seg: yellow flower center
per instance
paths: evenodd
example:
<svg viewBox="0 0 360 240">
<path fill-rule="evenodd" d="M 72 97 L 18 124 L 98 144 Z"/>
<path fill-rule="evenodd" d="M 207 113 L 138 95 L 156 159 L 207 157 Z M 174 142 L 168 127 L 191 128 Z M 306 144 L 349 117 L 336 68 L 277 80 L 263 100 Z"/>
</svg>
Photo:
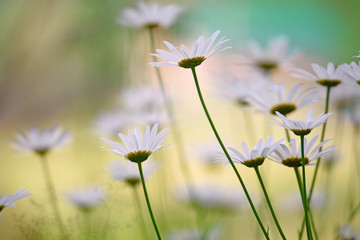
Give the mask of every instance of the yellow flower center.
<svg viewBox="0 0 360 240">
<path fill-rule="evenodd" d="M 296 157 L 291 157 L 293 158 L 289 158 L 282 160 L 282 164 L 289 167 L 298 167 L 302 166 L 302 158 Z M 305 162 L 305 165 L 309 163 L 309 159 L 306 157 L 304 158 Z"/>
<path fill-rule="evenodd" d="M 201 57 L 197 57 L 186 59 L 181 60 L 178 64 L 180 67 L 187 68 L 192 68 L 197 66 L 201 64 L 206 58 L 203 56 L 199 56 Z"/>
<path fill-rule="evenodd" d="M 151 152 L 146 150 L 139 150 L 141 151 L 131 152 L 125 155 L 125 159 L 126 158 L 133 162 L 138 163 L 142 162 L 148 159 L 148 158 L 151 154 Z"/>
<path fill-rule="evenodd" d="M 328 87 L 334 87 L 341 83 L 342 82 L 341 80 L 331 79 L 320 79 L 316 81 L 318 82 L 316 83 L 320 83 L 318 84 Z"/>
<path fill-rule="evenodd" d="M 312 129 L 300 129 L 302 130 L 295 129 L 290 130 L 296 135 L 299 136 L 304 136 L 310 133 Z"/>
<path fill-rule="evenodd" d="M 136 186 L 140 181 L 140 179 L 136 177 L 131 177 L 133 178 L 129 178 L 125 179 L 125 182 L 131 186 Z"/>
<path fill-rule="evenodd" d="M 251 168 L 254 167 L 256 167 L 262 165 L 265 159 L 265 157 L 261 157 L 253 159 L 252 159 L 241 162 L 244 165 Z"/>
<path fill-rule="evenodd" d="M 260 61 L 262 62 L 258 62 L 258 67 L 262 69 L 267 72 L 272 70 L 276 68 L 278 67 L 276 66 L 278 66 L 276 62 L 268 61 Z"/>
<path fill-rule="evenodd" d="M 295 110 L 296 110 L 296 108 L 295 104 L 289 103 L 281 103 L 283 104 L 278 104 L 274 106 L 270 109 L 270 113 L 273 114 L 277 111 L 283 115 L 285 116 L 287 114 Z"/>
</svg>

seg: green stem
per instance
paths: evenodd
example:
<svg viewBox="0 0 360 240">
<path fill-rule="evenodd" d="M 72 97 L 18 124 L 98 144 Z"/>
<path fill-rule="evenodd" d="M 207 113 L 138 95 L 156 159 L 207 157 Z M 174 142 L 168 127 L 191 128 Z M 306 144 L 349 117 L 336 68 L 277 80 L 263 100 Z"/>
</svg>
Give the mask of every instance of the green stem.
<svg viewBox="0 0 360 240">
<path fill-rule="evenodd" d="M 290 134 L 288 129 L 285 129 L 287 141 L 290 143 L 291 137 L 290 139 Z"/>
<path fill-rule="evenodd" d="M 134 197 L 136 204 L 136 208 L 138 209 L 138 213 L 140 220 L 140 225 L 142 229 L 145 239 L 149 239 L 147 235 L 147 232 L 145 222 L 143 217 L 141 204 L 139 198 L 136 186 L 138 185 L 133 185 L 135 186 L 131 186 L 134 196 Z"/>
<path fill-rule="evenodd" d="M 320 159 L 322 158 L 318 158 L 317 161 L 313 177 L 309 193 L 308 202 L 310 202 L 313 192 L 317 175 L 320 164 Z M 330 93 L 331 87 L 329 86 L 328 85 L 327 89 L 325 106 L 325 110 L 324 114 L 328 113 L 329 105 Z M 326 122 L 323 124 L 321 136 L 320 138 L 320 142 L 324 141 L 325 133 L 327 122 Z M 319 150 L 320 153 L 322 149 L 322 146 Z"/>
<path fill-rule="evenodd" d="M 277 219 L 276 215 L 274 211 L 270 200 L 267 193 L 264 183 L 263 183 L 261 175 L 259 170 L 257 166 L 253 168 L 254 169 L 258 178 L 264 194 L 266 199 L 266 201 L 272 216 L 274 220 L 280 234 L 282 238 L 282 239 L 286 239 L 286 238 Z"/>
<path fill-rule="evenodd" d="M 146 201 L 149 213 L 155 230 L 156 234 L 158 238 L 158 240 L 162 240 L 161 239 L 160 233 L 156 224 L 156 222 L 152 211 L 150 202 L 148 196 L 147 192 L 144 178 L 142 168 L 141 162 L 138 162 L 138 167 L 141 178 L 142 185 Z"/>
<path fill-rule="evenodd" d="M 45 182 L 49 196 L 52 207 L 55 214 L 55 217 L 58 223 L 61 232 L 65 240 L 66 239 L 70 239 L 70 238 L 67 232 L 61 216 L 60 211 L 58 205 L 55 189 L 52 180 L 49 166 L 48 161 L 45 155 L 46 154 L 41 154 L 41 158 L 40 160 L 45 180 Z"/>
<path fill-rule="evenodd" d="M 176 147 L 181 169 L 186 181 L 194 182 L 193 179 L 194 179 L 189 168 L 187 164 L 187 159 L 185 153 L 184 141 L 182 139 L 176 119 L 172 108 L 172 104 L 170 98 L 167 96 L 163 79 L 159 68 L 154 67 L 158 81 L 166 110 L 170 123 L 171 129 L 173 133 L 173 140 Z M 155 43 L 155 39 L 154 34 L 153 27 L 148 27 L 150 39 L 151 49 L 152 53 L 156 51 Z M 152 55 L 152 60 L 157 63 L 157 57 Z M 191 194 L 190 188 L 187 183 L 188 190 Z"/>
<path fill-rule="evenodd" d="M 267 232 L 264 227 L 262 222 L 257 212 L 249 194 L 243 181 L 238 171 L 237 170 L 235 165 L 225 147 L 214 125 L 206 106 L 204 101 L 202 95 L 198 81 L 195 69 L 195 67 L 191 68 L 195 83 L 198 95 L 202 105 L 204 111 L 213 131 L 221 147 L 236 175 L 243 189 L 249 203 L 253 212 L 262 231 L 266 239 L 270 239 Z"/>
<path fill-rule="evenodd" d="M 308 205 L 306 188 L 306 184 L 305 165 L 304 146 L 304 135 L 300 135 L 301 141 L 301 148 L 302 166 L 302 172 L 303 190 L 303 203 L 305 215 L 306 228 L 307 234 L 308 239 L 312 239 L 311 228 L 308 213 L 309 210 Z"/>
</svg>

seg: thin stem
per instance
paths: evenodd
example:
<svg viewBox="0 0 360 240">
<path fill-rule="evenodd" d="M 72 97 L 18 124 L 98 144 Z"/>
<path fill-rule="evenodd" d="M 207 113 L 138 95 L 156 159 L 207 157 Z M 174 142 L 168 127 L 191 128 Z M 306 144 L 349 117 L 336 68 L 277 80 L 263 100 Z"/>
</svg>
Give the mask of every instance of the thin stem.
<svg viewBox="0 0 360 240">
<path fill-rule="evenodd" d="M 158 238 L 158 240 L 162 240 L 161 239 L 160 233 L 156 224 L 156 222 L 152 211 L 150 202 L 148 196 L 147 192 L 144 178 L 142 168 L 141 162 L 138 162 L 138 167 L 141 178 L 142 185 L 146 201 L 149 213 L 155 230 L 156 234 Z"/>
<path fill-rule="evenodd" d="M 312 239 L 312 236 L 310 223 L 308 213 L 308 205 L 306 187 L 306 180 L 305 169 L 305 165 L 304 146 L 304 135 L 300 135 L 301 141 L 301 148 L 302 166 L 302 172 L 303 190 L 303 203 L 305 215 L 306 228 L 307 234 L 308 239 Z"/>
<path fill-rule="evenodd" d="M 147 232 L 145 223 L 142 212 L 142 209 L 140 201 L 137 190 L 136 185 L 132 186 L 131 186 L 136 204 L 136 208 L 138 209 L 138 213 L 140 220 L 140 225 L 142 229 L 145 239 L 149 239 L 147 235 Z"/>
<path fill-rule="evenodd" d="M 317 160 L 315 169 L 309 193 L 308 202 L 310 202 L 313 192 L 318 171 L 320 164 L 320 158 L 321 160 L 320 156 Z M 327 88 L 325 106 L 325 110 L 324 114 L 328 113 L 329 106 L 330 92 L 331 88 L 329 85 Z M 326 122 L 323 124 L 321 136 L 320 138 L 320 142 L 324 141 L 325 133 L 327 122 Z M 322 150 L 322 146 L 319 150 L 320 153 Z"/>
<path fill-rule="evenodd" d="M 55 189 L 52 180 L 49 166 L 48 161 L 45 155 L 46 154 L 41 154 L 41 156 L 40 160 L 45 180 L 45 182 L 49 196 L 52 207 L 55 214 L 55 217 L 58 223 L 60 230 L 62 234 L 65 239 L 70 239 L 70 238 L 67 232 L 60 213 L 58 205 L 57 200 Z"/>
<path fill-rule="evenodd" d="M 291 137 L 290 139 L 290 134 L 288 129 L 285 129 L 287 141 L 290 143 Z"/>
<path fill-rule="evenodd" d="M 257 166 L 253 168 L 254 169 L 258 178 L 264 194 L 266 199 L 266 201 L 272 216 L 274 220 L 280 234 L 282 238 L 282 239 L 286 239 L 286 238 L 277 219 L 276 215 L 273 209 L 271 202 L 269 198 L 264 184 L 259 170 Z"/>
<path fill-rule="evenodd" d="M 267 232 L 264 227 L 262 222 L 257 212 L 249 194 L 243 181 L 238 171 L 237 170 L 235 165 L 225 147 L 214 125 L 206 106 L 204 101 L 202 95 L 198 81 L 195 69 L 193 66 L 192 68 L 191 68 L 195 83 L 199 98 L 201 102 L 204 111 L 213 131 L 221 147 L 236 175 L 243 189 L 249 203 L 254 214 L 263 233 L 266 239 L 270 239 Z"/>
<path fill-rule="evenodd" d="M 181 169 L 184 175 L 186 183 L 187 181 L 193 182 L 193 177 L 189 168 L 187 164 L 184 143 L 182 139 L 176 119 L 172 107 L 171 99 L 167 96 L 163 79 L 159 68 L 155 67 L 155 70 L 158 81 L 166 110 L 170 124 L 171 129 L 173 133 L 173 140 L 176 147 Z M 155 46 L 155 39 L 154 34 L 153 27 L 148 28 L 149 32 L 151 49 L 152 52 L 155 52 L 156 47 Z M 157 63 L 157 57 L 152 55 L 152 60 Z M 190 188 L 187 183 L 188 191 L 191 193 Z"/>
</svg>

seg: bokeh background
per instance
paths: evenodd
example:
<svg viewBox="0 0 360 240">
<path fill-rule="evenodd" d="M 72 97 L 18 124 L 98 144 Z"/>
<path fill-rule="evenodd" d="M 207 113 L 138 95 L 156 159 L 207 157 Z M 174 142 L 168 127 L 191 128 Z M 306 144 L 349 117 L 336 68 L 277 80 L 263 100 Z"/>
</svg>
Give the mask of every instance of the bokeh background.
<svg viewBox="0 0 360 240">
<path fill-rule="evenodd" d="M 18 129 L 26 130 L 29 126 L 50 127 L 58 123 L 73 133 L 73 141 L 69 146 L 50 154 L 50 164 L 63 211 L 69 222 L 76 221 L 78 214 L 61 194 L 79 185 L 98 184 L 106 188 L 110 197 L 104 210 L 97 212 L 99 221 L 106 219 L 111 223 L 115 236 L 124 236 L 128 239 L 136 239 L 136 222 L 132 207 L 131 193 L 125 186 L 111 181 L 108 175 L 107 163 L 117 157 L 100 150 L 102 143 L 92 129 L 94 119 L 98 113 L 112 107 L 120 90 L 129 86 L 138 86 L 145 82 L 156 82 L 154 71 L 146 64 L 151 61 L 148 34 L 141 30 L 132 30 L 115 24 L 121 8 L 135 5 L 134 1 L 114 0 L 63 0 L 59 1 L 37 0 L 1 0 L 0 5 L 0 113 L 1 142 L 0 194 L 13 193 L 23 187 L 34 193 L 30 198 L 17 202 L 14 209 L 7 208 L 0 216 L 0 239 L 23 239 L 29 229 L 21 230 L 21 226 L 34 224 L 45 225 L 47 220 L 43 211 L 51 211 L 43 206 L 46 199 L 44 195 L 45 189 L 37 156 L 16 152 L 10 144 Z M 262 43 L 275 36 L 287 35 L 293 49 L 321 62 L 332 61 L 336 64 L 351 61 L 360 49 L 360 36 L 358 17 L 360 2 L 355 0 L 338 1 L 334 0 L 300 1 L 261 0 L 251 1 L 203 1 L 176 1 L 186 9 L 175 26 L 166 31 L 157 31 L 157 45 L 163 47 L 160 40 L 168 40 L 178 44 L 192 42 L 200 35 L 208 35 L 218 29 L 231 40 L 228 45 L 233 46 L 232 53 L 243 50 L 247 41 L 254 39 Z M 176 68 L 165 68 L 166 88 L 176 96 L 176 111 L 179 116 L 181 129 L 189 149 L 196 144 L 198 139 L 214 139 L 201 110 L 200 105 L 196 105 L 197 99 L 190 72 Z M 211 69 L 223 66 L 221 60 L 213 59 L 199 68 L 199 76 L 209 99 L 209 106 L 226 138 L 240 142 L 247 139 L 241 135 L 241 120 L 230 126 L 228 117 L 233 108 L 213 98 L 212 88 L 207 81 L 212 75 Z M 271 168 L 269 181 L 274 197 L 296 187 L 293 175 L 281 167 L 273 167 L 274 163 L 265 163 Z M 225 169 L 219 174 L 204 173 L 194 164 L 193 171 L 200 181 L 223 182 L 232 174 L 230 169 Z M 347 201 L 343 197 L 346 172 L 349 166 L 343 163 L 335 174 L 333 183 L 340 200 Z M 282 213 L 283 222 L 296 223 L 288 230 L 295 235 L 299 219 L 293 219 L 288 214 Z M 258 186 L 252 173 L 242 169 L 250 186 L 256 190 Z M 252 217 L 247 211 L 246 214 L 231 218 L 230 222 L 234 224 L 238 221 L 245 223 Z M 173 220 L 173 225 L 186 227 L 186 215 Z M 326 236 L 333 236 L 334 228 L 338 222 L 329 217 L 332 224 Z M 343 208 L 332 209 L 337 218 L 344 217 Z M 149 184 L 155 191 L 161 191 L 155 186 L 158 179 L 155 175 Z M 236 226 L 230 229 L 227 236 L 237 236 Z M 262 137 L 262 118 L 261 122 L 256 138 Z M 335 125 L 330 123 L 329 132 L 335 132 Z M 154 209 L 159 206 L 154 192 Z M 171 156 L 174 150 L 170 147 L 165 152 Z M 244 232 L 250 237 L 255 228 Z M 234 136 L 234 127 L 240 134 Z M 177 165 L 169 158 L 170 165 Z M 230 179 L 237 187 L 235 178 Z M 310 62 L 303 62 L 305 67 Z"/>
</svg>

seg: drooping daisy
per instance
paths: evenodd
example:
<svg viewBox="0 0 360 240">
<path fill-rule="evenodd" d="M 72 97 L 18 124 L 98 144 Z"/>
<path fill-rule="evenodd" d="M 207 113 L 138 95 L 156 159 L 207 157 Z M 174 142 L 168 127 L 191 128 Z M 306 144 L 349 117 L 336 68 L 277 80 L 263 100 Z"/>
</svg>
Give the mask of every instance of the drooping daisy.
<svg viewBox="0 0 360 240">
<path fill-rule="evenodd" d="M 163 129 L 159 134 L 158 132 L 158 125 L 159 124 L 155 123 L 150 131 L 150 126 L 146 126 L 145 131 L 143 137 L 138 127 L 134 129 L 134 131 L 129 130 L 129 135 L 128 137 L 121 133 L 119 133 L 119 136 L 123 143 L 123 144 L 104 138 L 100 139 L 104 141 L 110 145 L 113 149 L 102 147 L 101 148 L 107 151 L 113 152 L 133 162 L 140 163 L 148 159 L 151 154 L 164 147 L 164 145 L 160 145 L 170 136 L 165 136 L 167 129 Z"/>
<path fill-rule="evenodd" d="M 334 66 L 333 62 L 329 62 L 326 68 L 323 67 L 318 64 L 314 63 L 310 64 L 315 74 L 312 73 L 302 69 L 296 68 L 290 75 L 294 77 L 302 78 L 314 81 L 321 85 L 328 87 L 332 87 L 336 86 L 344 81 L 348 80 L 347 79 L 344 75 L 343 70 L 342 72 L 340 68 Z"/>
<path fill-rule="evenodd" d="M 231 156 L 234 162 L 243 164 L 244 165 L 251 168 L 252 167 L 257 167 L 263 164 L 264 161 L 267 156 L 273 152 L 284 139 L 275 142 L 273 138 L 273 136 L 270 136 L 265 143 L 263 143 L 263 139 L 259 140 L 259 141 L 254 147 L 251 151 L 245 142 L 242 143 L 243 153 L 241 153 L 237 150 L 234 148 L 229 147 L 232 153 Z M 221 153 L 218 157 L 213 160 L 220 161 L 227 161 L 227 159 L 223 153 Z"/>
<path fill-rule="evenodd" d="M 19 149 L 26 151 L 32 151 L 38 154 L 42 155 L 46 154 L 50 150 L 54 148 L 59 147 L 69 142 L 71 136 L 68 131 L 63 131 L 59 125 L 55 125 L 52 129 L 46 129 L 40 132 L 36 126 L 29 128 L 28 133 L 23 133 L 22 131 L 18 131 L 17 138 L 13 140 L 13 141 Z"/>
<path fill-rule="evenodd" d="M 130 162 L 124 163 L 120 161 L 114 161 L 109 164 L 110 173 L 113 180 L 123 181 L 131 186 L 136 186 L 141 181 L 140 176 L 138 169 L 138 167 L 136 163 Z M 146 178 L 151 174 L 158 168 L 158 164 L 149 164 L 149 161 L 147 161 L 144 166 L 143 173 L 144 171 L 144 177 Z"/>
<path fill-rule="evenodd" d="M 140 2 L 137 4 L 137 8 L 125 8 L 120 14 L 119 18 L 117 19 L 117 23 L 127 27 L 133 28 L 154 27 L 160 27 L 167 28 L 174 24 L 177 21 L 178 17 L 182 11 L 181 7 L 175 4 L 170 5 L 162 6 L 155 2 Z"/>
<path fill-rule="evenodd" d="M 66 196 L 71 203 L 80 209 L 89 210 L 101 204 L 105 200 L 106 196 L 106 194 L 104 190 L 100 188 L 95 186 L 91 186 L 91 187 L 82 188 L 78 189 L 75 189 L 67 193 Z"/>
<path fill-rule="evenodd" d="M 164 44 L 169 48 L 170 52 L 160 49 L 156 49 L 156 53 L 150 54 L 162 59 L 166 60 L 168 62 L 151 62 L 150 65 L 155 67 L 168 66 L 179 66 L 185 68 L 194 68 L 199 65 L 205 60 L 215 54 L 223 51 L 232 47 L 224 47 L 221 45 L 230 40 L 223 37 L 215 43 L 216 38 L 220 34 L 220 30 L 218 30 L 207 39 L 202 36 L 200 36 L 190 50 L 184 45 L 181 45 L 178 47 L 173 46 L 170 42 L 164 41 Z"/>
<path fill-rule="evenodd" d="M 6 194 L 0 197 L 0 212 L 6 207 L 15 207 L 15 206 L 14 202 L 18 200 L 22 199 L 32 194 L 31 192 L 27 191 L 26 192 L 24 187 L 23 189 L 18 190 L 16 193 L 12 194 Z"/>
<path fill-rule="evenodd" d="M 274 120 L 271 122 L 286 129 L 287 129 L 291 130 L 294 134 L 301 136 L 299 135 L 306 135 L 310 133 L 312 129 L 313 129 L 318 126 L 325 123 L 327 120 L 332 114 L 332 113 L 323 114 L 323 113 L 318 116 L 314 121 L 313 118 L 313 110 L 314 109 L 310 108 L 306 117 L 304 121 L 296 120 L 291 120 L 286 117 L 280 113 L 276 111 L 277 116 L 282 120 L 282 122 L 272 117 L 270 117 Z"/>
<path fill-rule="evenodd" d="M 279 37 L 272 39 L 268 42 L 266 47 L 262 48 L 259 43 L 254 41 L 249 43 L 247 50 L 241 57 L 240 64 L 248 66 L 252 69 L 267 73 L 274 70 L 281 69 L 287 69 L 291 67 L 293 62 L 297 56 L 289 54 L 289 40 L 285 37 Z"/>
<path fill-rule="evenodd" d="M 284 83 L 278 84 L 269 84 L 270 88 L 258 88 L 258 90 L 252 92 L 249 101 L 254 107 L 255 110 L 261 112 L 265 114 L 273 114 L 277 111 L 284 115 L 286 115 L 296 110 L 311 104 L 318 100 L 318 92 L 313 89 L 315 88 L 307 88 L 300 90 L 303 86 L 303 84 L 299 84 L 293 87 L 286 94 Z"/>
<path fill-rule="evenodd" d="M 359 64 L 357 64 L 354 62 L 349 63 L 351 64 L 343 64 L 338 67 L 344 74 L 350 78 L 350 81 L 352 81 L 360 85 L 360 61 Z"/>
<path fill-rule="evenodd" d="M 297 147 L 296 141 L 293 137 L 290 141 L 289 145 L 283 144 L 279 144 L 278 148 L 273 151 L 268 157 L 271 160 L 289 167 L 298 167 L 302 166 L 301 148 L 301 144 Z M 321 142 L 315 146 L 315 143 L 318 138 L 318 134 L 308 142 L 307 138 L 304 139 L 304 159 L 306 165 L 313 165 L 311 162 L 321 157 L 334 153 L 336 151 L 333 149 L 336 145 L 332 145 L 323 149 L 319 151 L 320 148 L 331 140 L 330 139 Z"/>
</svg>

